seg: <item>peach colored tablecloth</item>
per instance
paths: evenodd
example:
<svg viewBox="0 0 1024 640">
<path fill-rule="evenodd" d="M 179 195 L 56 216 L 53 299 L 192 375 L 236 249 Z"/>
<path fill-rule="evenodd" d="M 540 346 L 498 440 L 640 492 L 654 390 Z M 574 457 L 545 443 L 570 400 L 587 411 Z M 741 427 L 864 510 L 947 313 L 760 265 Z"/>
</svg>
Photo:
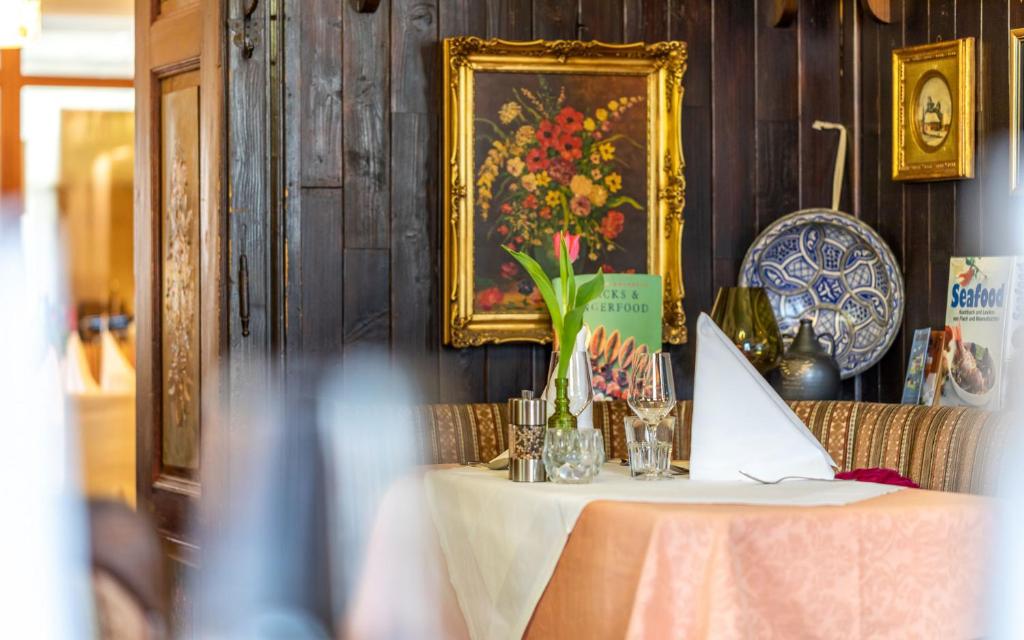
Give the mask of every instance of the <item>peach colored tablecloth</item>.
<svg viewBox="0 0 1024 640">
<path fill-rule="evenodd" d="M 841 507 L 765 507 L 722 505 L 676 505 L 611 502 L 590 503 L 580 517 L 528 628 L 526 637 L 667 638 L 974 638 L 984 635 L 983 619 L 978 604 L 984 585 L 990 501 L 974 496 L 914 490 L 905 491 Z"/>
</svg>

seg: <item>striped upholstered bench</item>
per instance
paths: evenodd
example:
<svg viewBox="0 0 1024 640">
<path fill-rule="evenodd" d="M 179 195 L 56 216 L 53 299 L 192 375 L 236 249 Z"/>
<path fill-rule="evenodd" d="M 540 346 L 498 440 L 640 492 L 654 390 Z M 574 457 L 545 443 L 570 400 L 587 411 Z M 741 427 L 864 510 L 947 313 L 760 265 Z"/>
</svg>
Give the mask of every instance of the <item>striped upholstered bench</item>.
<svg viewBox="0 0 1024 640">
<path fill-rule="evenodd" d="M 1006 438 L 1006 421 L 988 412 L 960 407 L 937 407 L 833 401 L 791 403 L 793 410 L 824 445 L 842 471 L 860 468 L 883 467 L 895 469 L 927 489 L 973 493 L 989 493 L 992 488 L 991 474 Z M 489 460 L 507 448 L 507 406 L 501 402 L 488 404 L 431 405 L 420 408 L 417 419 L 423 455 L 429 463 L 459 463 Z M 608 458 L 622 458 L 626 451 L 623 421 L 629 410 L 625 402 L 594 402 L 594 424 L 603 432 Z M 678 404 L 674 415 L 682 418 L 675 434 L 674 458 L 689 458 L 691 404 L 687 401 Z"/>
</svg>

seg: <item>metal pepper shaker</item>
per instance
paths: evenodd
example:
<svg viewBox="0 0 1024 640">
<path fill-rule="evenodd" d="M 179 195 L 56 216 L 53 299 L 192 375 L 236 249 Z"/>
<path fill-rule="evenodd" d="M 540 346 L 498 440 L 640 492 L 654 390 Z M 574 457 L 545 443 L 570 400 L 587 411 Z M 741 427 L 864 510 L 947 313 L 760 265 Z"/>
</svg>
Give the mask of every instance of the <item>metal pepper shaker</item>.
<svg viewBox="0 0 1024 640">
<path fill-rule="evenodd" d="M 523 390 L 520 398 L 509 398 L 508 405 L 510 422 L 508 435 L 509 449 L 509 479 L 516 482 L 546 482 L 546 475 L 542 457 L 547 419 L 544 399 L 534 398 L 533 391 Z"/>
</svg>

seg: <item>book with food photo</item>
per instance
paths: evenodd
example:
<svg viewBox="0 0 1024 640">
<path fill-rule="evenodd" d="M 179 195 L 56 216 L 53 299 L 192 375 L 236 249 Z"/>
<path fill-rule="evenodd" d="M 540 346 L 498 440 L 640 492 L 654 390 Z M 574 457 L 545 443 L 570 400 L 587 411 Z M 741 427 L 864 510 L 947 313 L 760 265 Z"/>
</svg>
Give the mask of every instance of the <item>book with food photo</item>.
<svg viewBox="0 0 1024 640">
<path fill-rule="evenodd" d="M 1014 363 L 1024 351 L 1024 257 L 956 257 L 951 259 L 946 318 L 944 354 L 947 372 L 941 391 L 941 405 L 968 405 L 996 411 L 1008 405 L 1008 377 Z"/>
<path fill-rule="evenodd" d="M 584 313 L 584 323 L 590 330 L 588 348 L 591 361 L 594 400 L 623 400 L 627 397 L 632 361 L 637 354 L 660 352 L 662 345 L 662 282 L 660 276 L 643 274 L 605 274 L 605 288 L 601 296 L 586 306 Z M 576 281 L 583 283 L 593 276 L 579 276 Z"/>
</svg>

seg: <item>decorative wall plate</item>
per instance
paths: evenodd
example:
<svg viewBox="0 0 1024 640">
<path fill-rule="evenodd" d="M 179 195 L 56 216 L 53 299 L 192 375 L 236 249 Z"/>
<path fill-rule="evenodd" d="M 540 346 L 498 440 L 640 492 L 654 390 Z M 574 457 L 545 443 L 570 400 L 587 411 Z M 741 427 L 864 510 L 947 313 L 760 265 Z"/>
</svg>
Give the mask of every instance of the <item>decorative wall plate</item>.
<svg viewBox="0 0 1024 640">
<path fill-rule="evenodd" d="M 903 277 L 894 255 L 882 238 L 864 222 L 844 213 L 823 208 L 801 210 L 778 219 L 761 232 L 748 251 L 741 266 L 740 285 L 763 287 L 767 293 L 787 346 L 798 330 L 800 318 L 812 319 L 816 334 L 827 333 L 835 338 L 835 357 L 844 379 L 862 372 L 878 362 L 890 346 L 900 328 L 905 302 Z"/>
</svg>

